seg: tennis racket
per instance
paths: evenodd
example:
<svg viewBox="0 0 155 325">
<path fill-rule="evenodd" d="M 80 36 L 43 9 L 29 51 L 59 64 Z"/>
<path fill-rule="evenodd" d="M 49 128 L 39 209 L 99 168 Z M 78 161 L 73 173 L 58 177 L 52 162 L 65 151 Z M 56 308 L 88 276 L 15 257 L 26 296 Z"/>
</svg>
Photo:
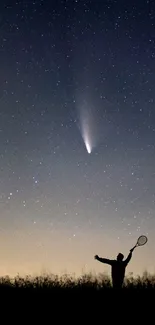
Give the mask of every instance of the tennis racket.
<svg viewBox="0 0 155 325">
<path fill-rule="evenodd" d="M 141 235 L 138 239 L 136 245 L 132 248 L 132 252 L 136 247 L 145 245 L 147 243 L 148 239 L 145 235 Z"/>
</svg>

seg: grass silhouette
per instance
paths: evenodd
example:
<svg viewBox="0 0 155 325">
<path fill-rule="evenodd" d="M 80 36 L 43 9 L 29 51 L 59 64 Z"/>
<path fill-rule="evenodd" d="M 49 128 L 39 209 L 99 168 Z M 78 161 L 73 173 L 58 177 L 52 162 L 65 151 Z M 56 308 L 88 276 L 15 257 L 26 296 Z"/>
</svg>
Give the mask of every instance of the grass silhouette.
<svg viewBox="0 0 155 325">
<path fill-rule="evenodd" d="M 88 273 L 81 276 L 77 278 L 73 276 L 66 274 L 60 276 L 52 274 L 44 274 L 40 276 L 28 276 L 22 277 L 18 275 L 16 277 L 12 278 L 8 276 L 2 277 L 0 279 L 0 289 L 13 289 L 38 290 L 43 291 L 41 290 L 60 291 L 85 291 L 85 292 L 89 291 L 95 291 L 97 292 L 105 290 L 113 289 L 112 286 L 111 281 L 109 276 L 104 274 L 94 275 L 92 273 Z M 155 275 L 151 275 L 146 272 L 144 272 L 142 276 L 135 277 L 131 274 L 125 277 L 124 284 L 122 290 L 132 289 L 136 290 L 137 289 L 150 289 L 155 290 Z"/>
<path fill-rule="evenodd" d="M 154 314 L 154 307 L 152 306 L 154 302 L 155 275 L 151 275 L 146 272 L 141 276 L 135 277 L 131 274 L 125 278 L 124 287 L 118 292 L 113 290 L 109 276 L 102 274 L 96 276 L 92 274 L 85 274 L 77 278 L 66 274 L 59 276 L 52 274 L 45 274 L 33 277 L 32 276 L 20 277 L 19 275 L 14 278 L 7 276 L 0 278 L 1 315 L 3 310 L 7 310 L 5 314 L 12 323 L 18 319 L 19 324 L 27 319 L 28 324 L 38 324 L 42 321 L 43 324 L 49 323 L 57 324 L 61 323 L 82 324 L 88 324 L 100 322 L 103 313 L 105 318 L 116 321 L 120 317 L 119 313 L 126 313 L 127 320 L 131 316 L 131 322 L 137 313 L 138 319 L 143 318 L 144 312 L 151 318 Z M 151 317 L 151 311 L 153 312 Z M 148 324 L 150 323 L 148 319 Z"/>
</svg>

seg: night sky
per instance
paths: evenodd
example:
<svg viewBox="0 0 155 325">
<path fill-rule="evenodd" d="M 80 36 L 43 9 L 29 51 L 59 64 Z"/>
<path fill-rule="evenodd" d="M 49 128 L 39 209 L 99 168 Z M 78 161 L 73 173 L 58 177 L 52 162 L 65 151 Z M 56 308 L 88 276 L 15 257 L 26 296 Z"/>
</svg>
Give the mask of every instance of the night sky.
<svg viewBox="0 0 155 325">
<path fill-rule="evenodd" d="M 78 274 L 91 271 L 100 272 L 110 268 L 93 260 L 95 254 L 105 257 L 114 258 L 119 251 L 126 256 L 140 234 L 148 235 L 148 245 L 136 249 L 127 270 L 138 274 L 146 270 L 154 273 L 155 218 L 154 214 L 155 206 L 155 2 L 151 0 L 128 0 L 124 1 L 108 0 L 6 1 L 2 0 L 0 4 L 0 245 L 0 274 L 32 274 L 46 271 L 60 274 L 66 272 Z"/>
</svg>

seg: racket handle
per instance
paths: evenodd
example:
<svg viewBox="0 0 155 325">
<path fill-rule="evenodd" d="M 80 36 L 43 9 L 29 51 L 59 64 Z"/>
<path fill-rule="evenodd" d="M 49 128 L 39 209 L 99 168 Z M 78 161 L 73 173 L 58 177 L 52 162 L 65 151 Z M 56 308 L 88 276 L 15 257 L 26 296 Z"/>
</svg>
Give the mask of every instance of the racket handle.
<svg viewBox="0 0 155 325">
<path fill-rule="evenodd" d="M 136 247 L 138 245 L 136 245 L 129 251 L 132 252 L 133 252 L 133 251 Z"/>
</svg>

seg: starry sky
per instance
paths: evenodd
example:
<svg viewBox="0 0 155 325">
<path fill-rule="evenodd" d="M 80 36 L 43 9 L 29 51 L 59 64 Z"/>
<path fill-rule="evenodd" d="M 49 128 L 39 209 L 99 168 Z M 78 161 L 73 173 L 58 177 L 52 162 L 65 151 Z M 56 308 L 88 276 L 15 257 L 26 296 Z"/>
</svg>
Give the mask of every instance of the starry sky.
<svg viewBox="0 0 155 325">
<path fill-rule="evenodd" d="M 146 234 L 149 240 L 145 247 L 137 248 L 128 267 L 128 272 L 141 273 L 146 269 L 150 272 L 154 272 L 155 218 L 154 214 L 155 204 L 155 30 L 155 4 L 153 0 L 117 0 L 56 0 L 12 1 L 2 0 L 0 4 L 0 187 L 0 274 L 32 274 L 46 271 L 60 274 L 67 272 L 78 274 L 82 272 L 107 272 L 110 268 L 93 260 L 95 254 L 113 259 L 119 251 L 126 256 L 140 234 Z"/>
</svg>

